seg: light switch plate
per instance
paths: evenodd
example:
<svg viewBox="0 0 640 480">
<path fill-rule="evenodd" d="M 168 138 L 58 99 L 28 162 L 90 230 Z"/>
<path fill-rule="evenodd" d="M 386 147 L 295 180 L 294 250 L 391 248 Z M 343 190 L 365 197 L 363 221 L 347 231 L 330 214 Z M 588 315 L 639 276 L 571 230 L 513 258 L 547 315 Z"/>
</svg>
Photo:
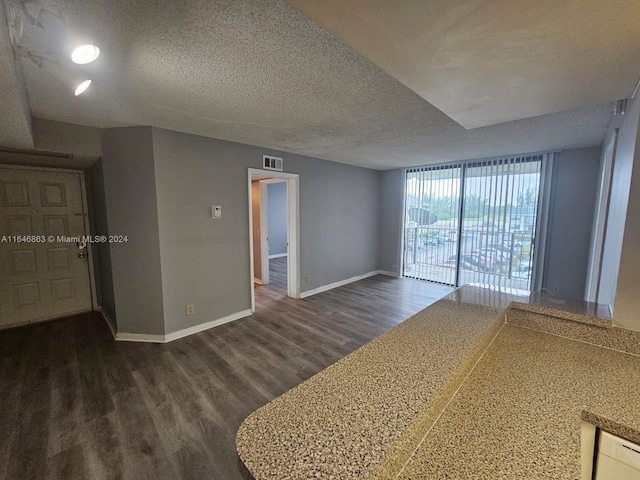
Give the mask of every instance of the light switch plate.
<svg viewBox="0 0 640 480">
<path fill-rule="evenodd" d="M 222 216 L 222 207 L 220 206 L 212 206 L 212 218 L 221 218 Z"/>
</svg>

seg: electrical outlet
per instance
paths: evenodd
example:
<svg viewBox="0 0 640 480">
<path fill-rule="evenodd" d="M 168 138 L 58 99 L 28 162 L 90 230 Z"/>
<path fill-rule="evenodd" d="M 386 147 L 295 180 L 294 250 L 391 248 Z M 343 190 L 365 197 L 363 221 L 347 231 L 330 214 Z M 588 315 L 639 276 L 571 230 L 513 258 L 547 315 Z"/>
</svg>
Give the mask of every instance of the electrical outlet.
<svg viewBox="0 0 640 480">
<path fill-rule="evenodd" d="M 189 304 L 187 305 L 186 306 L 186 315 L 193 315 L 194 313 L 194 306 L 193 304 Z"/>
<path fill-rule="evenodd" d="M 552 294 L 555 295 L 559 294 L 560 292 L 560 287 L 556 285 L 552 287 Z"/>
<path fill-rule="evenodd" d="M 310 280 L 310 276 L 305 276 L 305 283 L 308 283 L 306 284 L 310 283 L 311 279 Z"/>
</svg>

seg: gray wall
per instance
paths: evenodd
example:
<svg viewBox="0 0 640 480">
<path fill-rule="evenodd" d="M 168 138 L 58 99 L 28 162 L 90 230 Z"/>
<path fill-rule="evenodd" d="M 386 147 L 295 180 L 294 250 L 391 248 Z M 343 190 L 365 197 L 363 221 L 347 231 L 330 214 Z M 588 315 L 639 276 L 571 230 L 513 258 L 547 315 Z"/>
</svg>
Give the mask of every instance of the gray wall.
<svg viewBox="0 0 640 480">
<path fill-rule="evenodd" d="M 379 221 L 378 240 L 379 244 L 378 255 L 378 263 L 381 270 L 397 274 L 401 274 L 401 237 L 400 233 L 403 223 L 403 213 L 404 175 L 401 169 L 380 172 L 379 181 Z"/>
<path fill-rule="evenodd" d="M 559 296 L 568 299 L 583 300 L 584 296 L 592 231 L 593 215 L 597 192 L 601 159 L 601 147 L 567 150 L 560 153 L 553 172 L 547 242 L 547 252 L 542 287 L 552 291 L 554 287 L 559 287 Z"/>
<path fill-rule="evenodd" d="M 293 166 L 292 172 L 301 174 L 300 180 L 301 234 L 301 278 L 304 283 L 305 276 L 310 275 L 310 283 L 301 285 L 302 291 L 319 287 L 377 270 L 378 235 L 378 182 L 379 172 L 345 165 L 299 157 Z"/>
<path fill-rule="evenodd" d="M 399 270 L 402 176 L 401 170 L 379 172 L 238 144 L 151 128 L 95 129 L 34 118 L 35 148 L 97 158 L 104 151 L 104 163 L 91 169 L 96 232 L 129 233 L 130 243 L 99 250 L 102 303 L 111 317 L 117 317 L 120 332 L 165 333 L 221 317 L 250 307 L 249 285 L 247 167 L 260 168 L 262 153 L 285 156 L 285 171 L 301 173 L 301 290 L 305 291 L 380 268 L 389 271 Z M 638 129 L 640 106 L 637 98 L 628 108 L 622 124 L 614 174 L 603 275 L 612 297 L 616 290 L 614 324 L 640 330 L 637 298 L 640 249 L 635 240 L 640 237 L 637 207 L 640 203 L 640 180 L 631 178 L 633 162 L 639 162 Z M 559 277 L 561 293 L 581 291 L 583 275 L 577 272 L 573 280 Z M 572 221 L 579 215 L 555 202 L 555 222 Z M 223 216 L 219 224 L 207 223 L 212 204 L 223 204 Z M 571 170 L 589 185 L 594 157 L 588 154 L 587 171 Z M 186 322 L 184 304 L 195 303 L 197 313 Z M 579 159 L 569 150 L 562 155 L 569 164 Z M 552 241 L 552 256 L 556 245 L 566 248 L 567 243 Z M 585 202 L 576 206 L 586 212 L 579 217 L 588 218 Z M 177 289 L 164 287 L 163 280 Z M 312 281 L 304 284 L 306 274 Z"/>
<path fill-rule="evenodd" d="M 250 308 L 248 187 L 247 168 L 261 168 L 262 154 L 273 154 L 285 158 L 285 171 L 300 174 L 300 215 L 301 291 L 305 291 L 359 275 L 377 269 L 377 233 L 378 175 L 377 171 L 203 137 L 154 128 L 153 137 L 165 319 L 167 333 L 221 318 Z M 211 205 L 222 205 L 223 217 L 217 221 L 211 218 Z M 185 317 L 185 306 L 194 303 L 195 314 Z M 304 284 L 305 275 L 310 277 L 310 283 Z"/>
<path fill-rule="evenodd" d="M 640 175 L 640 136 L 639 129 L 640 107 L 640 97 L 636 97 L 629 107 L 619 131 L 618 144 L 614 167 L 610 212 L 605 245 L 605 265 L 608 261 L 613 266 L 605 272 L 603 268 L 603 279 L 606 272 L 608 281 L 617 273 L 617 280 L 613 287 L 615 293 L 614 314 L 614 325 L 640 331 Z M 612 267 L 619 265 L 619 272 Z"/>
<path fill-rule="evenodd" d="M 269 255 L 287 254 L 287 190 L 286 183 L 282 182 L 277 183 L 271 183 L 267 184 L 268 213 L 268 233 Z"/>
<path fill-rule="evenodd" d="M 86 159 L 91 163 L 102 155 L 102 138 L 101 129 L 43 119 L 34 117 L 32 121 L 34 144 L 36 149 L 47 151 L 67 153 L 73 153 L 75 157 L 80 157 Z"/>
<path fill-rule="evenodd" d="M 110 243 L 109 248 L 118 331 L 126 333 L 164 334 L 164 324 L 161 267 L 152 136 L 152 130 L 148 127 L 103 129 L 103 157 L 104 197 L 108 227 L 110 235 L 127 235 L 128 243 Z"/>
</svg>

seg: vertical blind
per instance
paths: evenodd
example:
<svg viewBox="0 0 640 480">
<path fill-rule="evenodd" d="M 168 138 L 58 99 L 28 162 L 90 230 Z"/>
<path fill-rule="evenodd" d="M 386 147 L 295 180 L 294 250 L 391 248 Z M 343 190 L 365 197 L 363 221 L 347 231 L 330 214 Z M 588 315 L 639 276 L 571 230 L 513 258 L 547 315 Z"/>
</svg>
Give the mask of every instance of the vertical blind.
<svg viewBox="0 0 640 480">
<path fill-rule="evenodd" d="M 407 170 L 406 194 L 405 203 L 406 207 L 404 241 L 405 251 L 403 272 L 405 276 L 452 285 L 456 284 L 456 262 L 452 262 L 448 259 L 456 254 L 458 229 L 459 231 L 462 164 L 441 166 L 431 166 Z"/>
<path fill-rule="evenodd" d="M 456 286 L 469 283 L 481 283 L 530 291 L 539 199 L 541 167 L 544 155 L 535 155 L 466 162 L 452 165 L 422 167 L 409 169 L 406 176 L 404 247 L 404 276 L 432 281 Z"/>
</svg>

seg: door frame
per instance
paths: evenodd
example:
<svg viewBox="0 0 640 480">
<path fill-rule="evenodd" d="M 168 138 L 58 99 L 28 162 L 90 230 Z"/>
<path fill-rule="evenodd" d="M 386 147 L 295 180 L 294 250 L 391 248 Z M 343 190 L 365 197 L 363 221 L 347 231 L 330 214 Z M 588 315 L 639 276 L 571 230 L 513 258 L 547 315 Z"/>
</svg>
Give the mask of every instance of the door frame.
<svg viewBox="0 0 640 480">
<path fill-rule="evenodd" d="M 269 253 L 269 213 L 268 215 L 269 202 L 268 185 L 282 183 L 286 184 L 286 180 L 281 178 L 268 178 L 261 180 L 252 180 L 259 182 L 260 188 L 260 236 L 261 279 L 255 283 L 265 285 L 270 282 L 269 263 L 270 258 Z M 289 226 L 287 221 L 287 232 Z M 288 250 L 286 255 L 288 256 Z"/>
<path fill-rule="evenodd" d="M 83 216 L 85 235 L 91 236 L 89 217 L 85 173 L 82 169 L 55 168 L 51 167 L 42 167 L 23 165 L 0 164 L 0 169 L 31 171 L 74 174 L 79 176 L 81 191 L 81 200 L 83 212 Z M 94 258 L 93 243 L 87 242 L 88 262 L 88 273 L 90 286 L 92 312 L 98 310 L 94 263 Z M 32 323 L 50 320 L 57 318 L 63 318 L 63 316 L 56 315 L 50 317 L 38 319 Z"/>
<path fill-rule="evenodd" d="M 300 244 L 299 240 L 300 230 L 299 199 L 299 175 L 285 172 L 248 168 L 248 187 L 249 239 L 250 290 L 251 300 L 251 311 L 255 312 L 254 260 L 252 193 L 252 181 L 276 178 L 285 180 L 287 187 L 287 234 L 288 250 L 287 273 L 287 296 L 296 299 L 300 299 Z"/>
<path fill-rule="evenodd" d="M 261 285 L 265 285 L 269 283 L 269 269 L 268 246 L 268 197 L 267 180 L 252 180 L 252 189 L 254 183 L 257 183 L 260 198 L 259 213 L 260 228 L 259 229 L 260 257 L 260 277 L 256 277 L 255 266 L 254 267 L 254 283 Z M 255 249 L 252 250 L 255 260 Z M 253 189 L 252 191 L 252 201 L 253 199 Z"/>
<path fill-rule="evenodd" d="M 259 180 L 260 200 L 260 247 L 261 253 L 260 257 L 261 261 L 261 279 L 263 284 L 269 284 L 269 269 L 268 246 L 268 237 L 269 233 L 268 228 L 268 192 L 267 185 L 264 180 Z"/>
</svg>

